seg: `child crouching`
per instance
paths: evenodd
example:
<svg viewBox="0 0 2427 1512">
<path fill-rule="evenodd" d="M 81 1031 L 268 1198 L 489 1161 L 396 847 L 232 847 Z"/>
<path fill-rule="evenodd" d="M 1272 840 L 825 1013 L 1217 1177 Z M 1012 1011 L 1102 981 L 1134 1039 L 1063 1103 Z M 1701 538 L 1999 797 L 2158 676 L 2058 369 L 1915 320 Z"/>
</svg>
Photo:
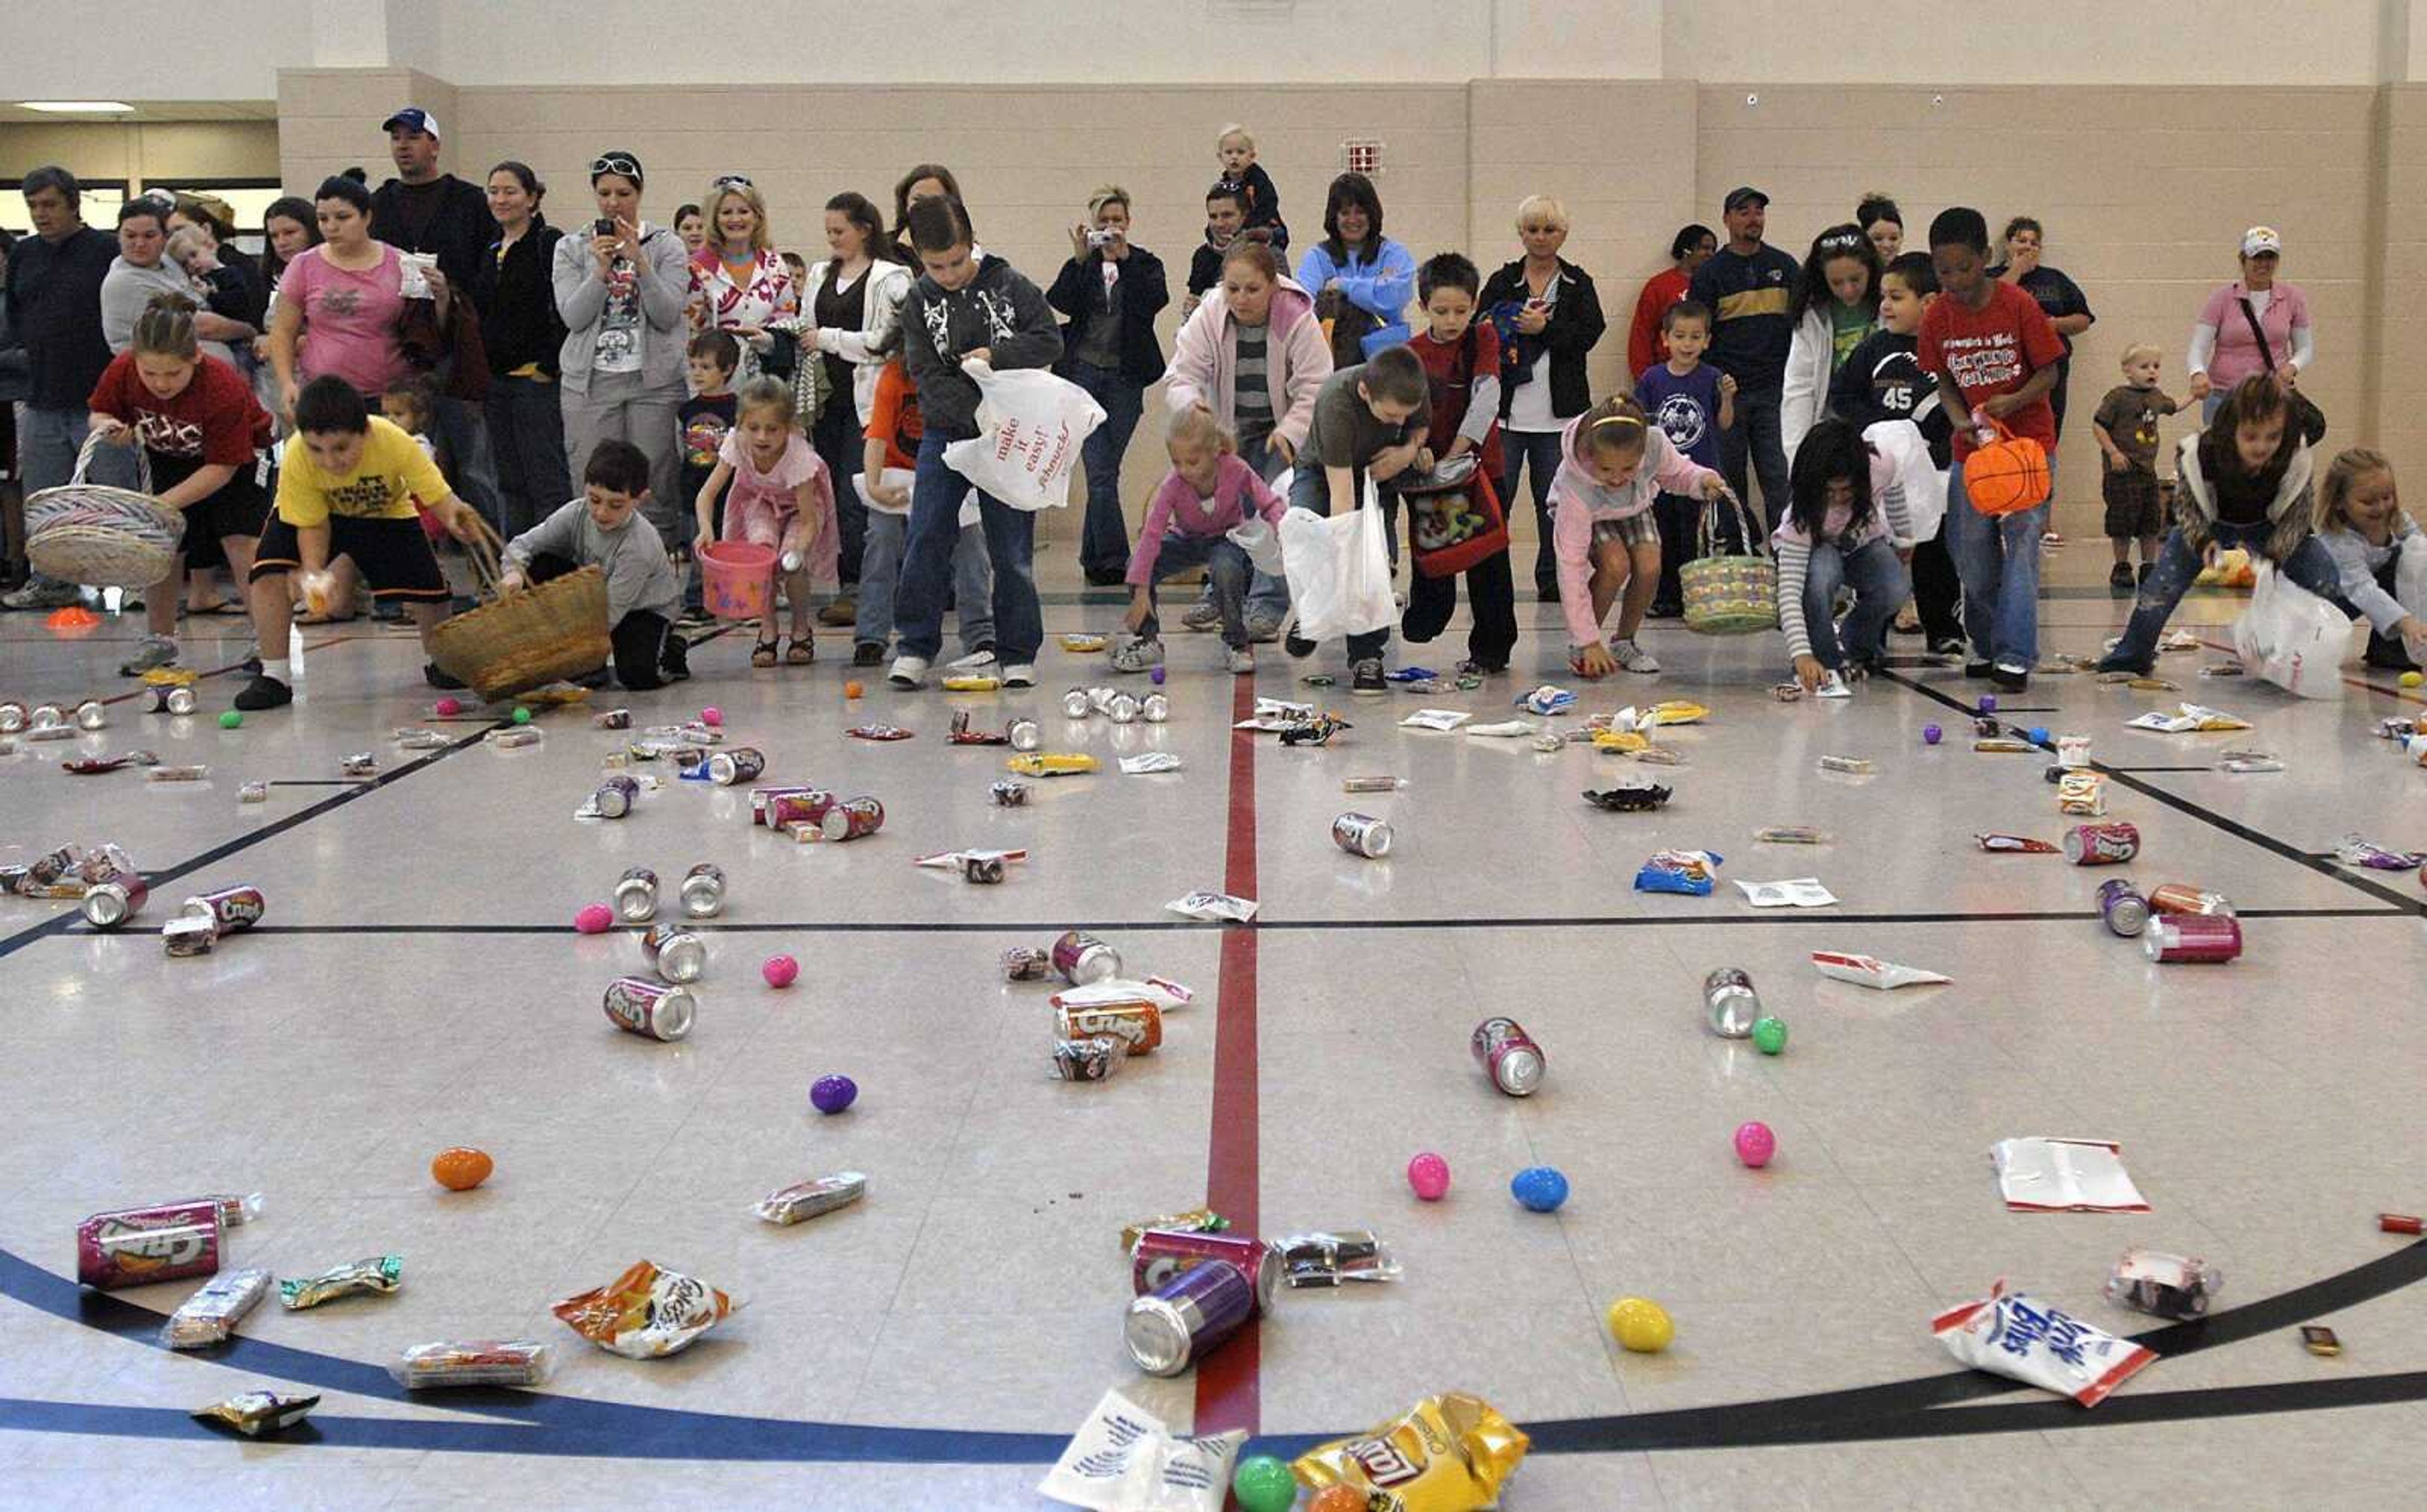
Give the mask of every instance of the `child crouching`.
<svg viewBox="0 0 2427 1512">
<path fill-rule="evenodd" d="M 508 544 L 500 592 L 513 592 L 590 566 L 599 567 L 605 579 L 615 677 L 628 691 L 648 691 L 689 676 L 686 641 L 673 627 L 683 602 L 683 582 L 654 527 L 635 513 L 647 499 L 650 466 L 647 455 L 627 442 L 609 438 L 596 445 L 584 469 L 584 496 L 569 502 Z"/>
<path fill-rule="evenodd" d="M 1659 672 L 1659 661 L 1634 642 L 1661 571 L 1661 545 L 1651 505 L 1661 492 L 1710 500 L 1729 496 L 1722 476 L 1684 457 L 1631 397 L 1612 396 L 1568 423 L 1561 438 L 1561 463 L 1552 483 L 1554 538 L 1562 608 L 1571 639 L 1570 666 L 1580 676 L 1595 680 L 1621 667 L 1641 675 Z M 1616 642 L 1604 644 L 1600 627 L 1622 592 L 1623 602 Z"/>
<path fill-rule="evenodd" d="M 1174 468 L 1151 500 L 1125 576 L 1132 595 L 1125 622 L 1134 638 L 1115 649 L 1110 660 L 1117 672 L 1144 672 L 1163 661 L 1154 585 L 1163 578 L 1197 566 L 1206 567 L 1231 673 L 1251 674 L 1256 668 L 1245 619 L 1245 599 L 1252 568 L 1247 553 L 1230 535 L 1252 515 L 1276 531 L 1286 506 L 1236 453 L 1235 442 L 1205 411 L 1192 407 L 1174 415 L 1167 441 Z"/>
<path fill-rule="evenodd" d="M 2401 508 L 2390 462 L 2376 450 L 2347 447 L 2334 459 L 2319 489 L 2316 512 L 2317 538 L 2337 563 L 2342 593 L 2372 625 L 2365 660 L 2369 666 L 2408 672 L 2427 665 L 2427 604 L 2414 589 L 2408 600 L 2400 596 L 2400 568 L 2405 554 L 2427 553 L 2427 537 Z"/>
<path fill-rule="evenodd" d="M 1805 692 L 1843 693 L 1845 675 L 1864 675 L 1881 658 L 1889 620 L 1912 591 L 1906 568 L 1913 552 L 1913 525 L 1892 463 L 1873 450 L 1849 422 L 1827 418 L 1808 431 L 1795 455 L 1787 511 L 1772 537 L 1777 558 L 1777 608 L 1797 679 Z M 1851 587 L 1857 598 L 1840 631 L 1833 610 L 1839 588 Z"/>
</svg>

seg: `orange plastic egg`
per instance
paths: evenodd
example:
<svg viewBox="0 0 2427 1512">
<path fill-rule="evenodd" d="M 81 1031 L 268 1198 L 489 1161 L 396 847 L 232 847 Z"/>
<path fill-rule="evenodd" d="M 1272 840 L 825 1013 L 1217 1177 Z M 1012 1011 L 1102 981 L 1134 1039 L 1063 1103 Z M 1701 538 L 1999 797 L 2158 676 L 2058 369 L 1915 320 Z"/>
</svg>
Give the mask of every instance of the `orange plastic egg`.
<svg viewBox="0 0 2427 1512">
<path fill-rule="evenodd" d="M 476 1148 L 457 1146 L 442 1150 L 432 1162 L 431 1174 L 441 1186 L 452 1191 L 466 1191 L 476 1188 L 487 1179 L 494 1170 L 494 1162 L 486 1152 Z"/>
<path fill-rule="evenodd" d="M 1316 1493 L 1305 1512 L 1366 1512 L 1368 1501 L 1364 1493 L 1356 1488 L 1344 1484 L 1336 1484 Z"/>
<path fill-rule="evenodd" d="M 854 700 L 860 699 L 864 694 L 864 688 L 860 682 L 855 680 L 846 682 L 844 686 L 845 698 Z"/>
</svg>

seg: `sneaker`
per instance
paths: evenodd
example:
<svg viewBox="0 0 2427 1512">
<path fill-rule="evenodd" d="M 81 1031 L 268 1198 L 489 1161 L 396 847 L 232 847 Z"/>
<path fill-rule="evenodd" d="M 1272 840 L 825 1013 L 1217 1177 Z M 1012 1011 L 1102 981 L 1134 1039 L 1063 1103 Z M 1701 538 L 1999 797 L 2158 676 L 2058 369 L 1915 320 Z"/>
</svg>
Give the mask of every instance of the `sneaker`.
<svg viewBox="0 0 2427 1512">
<path fill-rule="evenodd" d="M 1507 672 L 1507 663 L 1490 664 L 1472 658 L 1460 660 L 1456 670 L 1459 676 L 1487 676 L 1499 675 Z"/>
<path fill-rule="evenodd" d="M 716 623 L 714 618 L 703 606 L 687 606 L 676 623 L 677 628 L 689 630 L 702 628 Z"/>
<path fill-rule="evenodd" d="M 1018 689 L 1034 688 L 1035 681 L 1034 668 L 1031 663 L 1006 664 L 1002 671 L 1002 681 L 1004 688 Z"/>
<path fill-rule="evenodd" d="M 881 642 L 856 642 L 853 655 L 852 665 L 856 668 L 875 667 L 884 661 L 885 647 Z"/>
<path fill-rule="evenodd" d="M 1245 627 L 1251 643 L 1272 643 L 1280 638 L 1281 617 L 1268 612 L 1263 613 L 1250 612 L 1245 617 Z M 1219 625 L 1219 608 L 1200 606 L 1210 608 L 1213 622 L 1204 627 L 1210 629 Z"/>
<path fill-rule="evenodd" d="M 1377 696 L 1387 693 L 1387 683 L 1384 676 L 1382 661 L 1378 658 L 1367 658 L 1355 663 L 1352 669 L 1351 693 L 1358 696 Z"/>
<path fill-rule="evenodd" d="M 924 687 L 926 675 L 931 665 L 928 658 L 904 654 L 897 657 L 888 672 L 888 681 L 894 688 L 905 691 L 916 691 Z"/>
<path fill-rule="evenodd" d="M 255 675 L 245 687 L 235 695 L 233 703 L 235 708 L 243 711 L 259 711 L 291 705 L 293 697 L 292 690 L 287 684 L 266 675 Z"/>
<path fill-rule="evenodd" d="M 1282 642 L 1286 654 L 1295 659 L 1303 659 L 1312 655 L 1316 648 L 1316 642 L 1300 636 L 1294 627 Z"/>
<path fill-rule="evenodd" d="M 153 670 L 174 665 L 179 656 L 178 644 L 173 638 L 147 634 L 141 639 L 135 653 L 120 666 L 121 675 L 138 676 Z"/>
<path fill-rule="evenodd" d="M 1681 601 L 1655 600 L 1648 607 L 1647 613 L 1648 618 L 1662 620 L 1682 618 L 1685 610 Z"/>
<path fill-rule="evenodd" d="M 2001 692 L 2023 692 L 2028 688 L 2028 669 L 2013 663 L 2001 661 L 1995 664 L 1992 673 L 1992 682 Z"/>
<path fill-rule="evenodd" d="M 2145 660 L 2137 662 L 2118 658 L 2113 647 L 2109 648 L 2107 654 L 2093 664 L 2093 670 L 2098 673 L 2123 672 L 2138 676 L 2146 676 L 2154 671 L 2154 661 Z"/>
<path fill-rule="evenodd" d="M 1209 599 L 1200 601 L 1193 605 L 1182 614 L 1181 622 L 1184 628 L 1193 632 L 1211 632 L 1220 624 L 1220 609 Z M 1248 621 L 1251 637 L 1260 616 L 1250 616 Z"/>
<path fill-rule="evenodd" d="M 1165 651 L 1159 640 L 1149 636 L 1138 636 L 1125 642 L 1112 651 L 1108 661 L 1116 672 L 1134 674 L 1146 672 L 1163 663 Z"/>
<path fill-rule="evenodd" d="M 978 673 L 995 667 L 998 661 L 995 645 L 986 642 L 966 655 L 947 664 L 947 670 L 956 673 Z"/>
<path fill-rule="evenodd" d="M 1926 643 L 1931 656 L 1962 656 L 1967 648 L 1967 643 L 1963 637 L 1956 635 L 1930 636 Z"/>
<path fill-rule="evenodd" d="M 1967 679 L 1978 680 L 1984 680 L 1993 676 L 1995 670 L 1993 663 L 1981 660 L 1971 660 L 1966 662 L 1963 675 Z"/>
<path fill-rule="evenodd" d="M 1815 691 L 1815 695 L 1820 698 L 1842 699 L 1853 696 L 1846 675 L 1837 669 L 1824 669 Z"/>
<path fill-rule="evenodd" d="M 0 608 L 11 610 L 33 610 L 56 609 L 82 602 L 81 591 L 74 585 L 56 580 L 36 579 L 5 595 L 0 595 Z"/>
<path fill-rule="evenodd" d="M 446 673 L 433 663 L 425 663 L 425 679 L 431 687 L 443 691 L 458 691 L 467 688 L 468 684 Z"/>
<path fill-rule="evenodd" d="M 2135 585 L 2133 571 L 2128 563 L 2117 562 L 2111 568 L 2109 579 L 2109 589 L 2126 592 L 2131 591 Z"/>
<path fill-rule="evenodd" d="M 1612 642 L 1611 655 L 1621 668 L 1628 672 L 1646 675 L 1656 674 L 1661 671 L 1660 664 L 1654 657 L 1641 648 L 1631 638 Z"/>
<path fill-rule="evenodd" d="M 2145 584 L 2153 571 L 2154 563 L 2143 561 L 2138 565 L 2136 584 Z"/>
<path fill-rule="evenodd" d="M 856 623 L 856 595 L 847 593 L 818 610 L 817 623 L 831 627 L 849 627 Z"/>
<path fill-rule="evenodd" d="M 1226 663 L 1228 671 L 1235 675 L 1253 675 L 1256 670 L 1255 657 L 1251 646 L 1226 647 Z"/>
</svg>

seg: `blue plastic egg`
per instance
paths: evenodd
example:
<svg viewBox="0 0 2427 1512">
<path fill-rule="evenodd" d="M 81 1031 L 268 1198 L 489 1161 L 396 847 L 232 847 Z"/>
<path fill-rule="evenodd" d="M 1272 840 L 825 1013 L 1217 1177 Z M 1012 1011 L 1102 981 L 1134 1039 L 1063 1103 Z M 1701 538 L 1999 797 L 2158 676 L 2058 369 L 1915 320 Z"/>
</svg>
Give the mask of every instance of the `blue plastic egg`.
<svg viewBox="0 0 2427 1512">
<path fill-rule="evenodd" d="M 2044 726 L 2032 726 L 2026 733 L 2028 740 L 2035 744 L 2044 745 L 2050 740 L 2049 731 Z"/>
<path fill-rule="evenodd" d="M 1539 1213 L 1556 1211 L 1567 1199 L 1570 1188 L 1567 1179 L 1555 1168 L 1544 1166 L 1523 1168 L 1512 1179 L 1510 1189 L 1513 1196 L 1524 1207 Z"/>
</svg>

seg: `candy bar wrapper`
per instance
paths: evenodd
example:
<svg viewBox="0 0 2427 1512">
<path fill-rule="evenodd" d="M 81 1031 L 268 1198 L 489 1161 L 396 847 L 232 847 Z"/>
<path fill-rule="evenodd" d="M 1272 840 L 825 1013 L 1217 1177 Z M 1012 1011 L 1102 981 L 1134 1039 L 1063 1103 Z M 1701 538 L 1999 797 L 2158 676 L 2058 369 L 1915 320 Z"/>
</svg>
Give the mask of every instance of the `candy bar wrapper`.
<svg viewBox="0 0 2427 1512">
<path fill-rule="evenodd" d="M 551 1310 L 576 1331 L 610 1352 L 636 1359 L 660 1358 L 680 1352 L 729 1314 L 735 1305 L 727 1294 L 691 1276 L 662 1270 L 643 1259 L 608 1285 L 561 1301 Z"/>
<path fill-rule="evenodd" d="M 1866 955 L 1815 951 L 1811 958 L 1814 965 L 1824 976 L 1882 990 L 1891 990 L 1909 985 L 1947 984 L 1953 979 L 1935 972 L 1889 963 Z"/>
<path fill-rule="evenodd" d="M 1099 770 L 1099 761 L 1090 755 L 1037 752 L 1014 756 L 1005 761 L 1006 770 L 1019 775 L 1038 777 L 1091 773 Z"/>
<path fill-rule="evenodd" d="M 1125 774 L 1149 774 L 1181 771 L 1184 762 L 1179 755 L 1168 752 L 1148 752 L 1118 758 L 1120 769 Z"/>
<path fill-rule="evenodd" d="M 1291 1468 L 1301 1483 L 1317 1490 L 1342 1483 L 1367 1494 L 1368 1504 L 1391 1507 L 1399 1512 L 1474 1512 L 1497 1506 L 1503 1483 L 1515 1472 L 1531 1445 L 1529 1438 L 1483 1399 L 1460 1391 L 1422 1399 L 1401 1417 L 1376 1425 L 1365 1435 L 1323 1443 L 1295 1460 Z"/>
<path fill-rule="evenodd" d="M 1634 886 L 1637 891 L 1709 896 L 1714 890 L 1717 868 L 1724 861 L 1718 854 L 1701 851 L 1680 851 L 1663 850 L 1651 856 L 1636 875 Z"/>
<path fill-rule="evenodd" d="M 2075 771 L 2064 773 L 2059 780 L 2059 807 L 2061 813 L 2071 816 L 2094 817 L 2106 814 L 2105 779 L 2101 773 L 2086 771 Z"/>
<path fill-rule="evenodd" d="M 1413 664 L 1409 664 L 1386 674 L 1386 681 L 1400 684 L 1411 684 L 1439 681 L 1440 674 L 1432 669 Z"/>
<path fill-rule="evenodd" d="M 553 1349 L 545 1342 L 529 1340 L 431 1341 L 406 1348 L 387 1371 L 407 1390 L 474 1387 L 535 1387 L 544 1383 L 552 1363 Z"/>
<path fill-rule="evenodd" d="M 2157 1359 L 2152 1350 L 2106 1332 L 2024 1294 L 2008 1293 L 2000 1279 L 1987 1299 L 1966 1303 L 1934 1317 L 1930 1327 L 1952 1355 L 1964 1364 L 2069 1396 L 2085 1407 L 2097 1406 L 2120 1384 Z"/>
<path fill-rule="evenodd" d="M 1735 883 L 1743 892 L 1748 902 L 1755 908 L 1785 907 L 1813 908 L 1835 905 L 1838 901 L 1817 879 L 1810 877 L 1771 882 L 1751 882 L 1736 878 Z"/>
<path fill-rule="evenodd" d="M 1134 1250 L 1140 1236 L 1148 1230 L 1188 1233 L 1211 1233 L 1226 1231 L 1230 1227 L 1228 1220 L 1208 1208 L 1199 1208 L 1182 1212 L 1157 1216 L 1126 1224 L 1120 1230 L 1121 1248 L 1125 1255 Z"/>
<path fill-rule="evenodd" d="M 1403 1271 L 1387 1245 L 1369 1230 L 1311 1233 L 1279 1240 L 1272 1245 L 1279 1254 L 1290 1287 L 1336 1287 L 1348 1282 L 1383 1282 L 1398 1280 Z"/>
<path fill-rule="evenodd" d="M 1258 906 L 1255 901 L 1217 892 L 1199 890 L 1167 903 L 1165 909 L 1200 921 L 1248 921 L 1254 918 Z"/>
<path fill-rule="evenodd" d="M 401 1256 L 393 1254 L 368 1258 L 334 1268 L 317 1276 L 280 1282 L 281 1305 L 287 1310 L 302 1310 L 332 1300 L 358 1293 L 392 1293 L 400 1288 Z"/>
<path fill-rule="evenodd" d="M 165 1323 L 159 1334 L 161 1345 L 172 1349 L 196 1349 L 222 1342 L 232 1336 L 237 1324 L 268 1295 L 272 1280 L 271 1273 L 264 1268 L 221 1272 L 180 1305 Z"/>
<path fill-rule="evenodd" d="M 2345 865 L 2369 869 L 2401 871 L 2417 870 L 2427 864 L 2427 853 L 2400 853 L 2377 846 L 2354 834 L 2344 837 L 2334 852 L 2335 858 Z"/>
<path fill-rule="evenodd" d="M 1640 732 L 1632 730 L 1595 730 L 1588 737 L 1595 750 L 1633 756 L 1648 753 L 1652 748 L 1649 737 Z"/>
<path fill-rule="evenodd" d="M 1162 1420 L 1137 1406 L 1117 1390 L 1109 1389 L 1036 1488 L 1039 1494 L 1060 1502 L 1102 1512 L 1221 1512 L 1229 1492 L 1233 1462 L 1247 1435 L 1242 1429 L 1194 1439 L 1174 1435 Z"/>
<path fill-rule="evenodd" d="M 321 1402 L 318 1394 L 301 1396 L 251 1390 L 216 1403 L 190 1414 L 199 1421 L 222 1424 L 253 1439 L 280 1432 L 300 1423 Z"/>
<path fill-rule="evenodd" d="M 1413 711 L 1399 722 L 1402 726 L 1439 732 L 1453 731 L 1468 722 L 1473 716 L 1466 711 L 1426 708 Z"/>
<path fill-rule="evenodd" d="M 1981 834 L 1975 837 L 1977 843 L 1981 851 L 1997 854 L 2061 854 L 2061 848 L 2053 843 L 2030 837 L 1998 834 Z"/>
<path fill-rule="evenodd" d="M 1628 753 L 1632 759 L 1639 763 L 1666 766 L 1682 766 L 1686 764 L 1682 756 L 1673 750 L 1647 745 L 1641 749 Z"/>
<path fill-rule="evenodd" d="M 1642 716 L 1643 726 L 1670 726 L 1702 723 L 1710 712 L 1706 707 L 1685 700 L 1666 700 L 1651 706 Z"/>
<path fill-rule="evenodd" d="M 83 1285 L 107 1290 L 211 1275 L 219 1271 L 224 1244 L 224 1213 L 218 1200 L 206 1198 L 141 1209 L 121 1210 L 90 1215 L 77 1227 L 78 1279 Z"/>
<path fill-rule="evenodd" d="M 1195 997 L 1193 990 L 1163 977 L 1148 976 L 1142 981 L 1113 977 L 1081 986 L 1068 987 L 1048 1000 L 1054 1008 L 1083 1008 L 1121 1002 L 1148 1001 L 1165 1014 L 1191 1004 Z"/>
<path fill-rule="evenodd" d="M 1486 724 L 1467 724 L 1464 731 L 1470 736 L 1497 739 L 1527 739 L 1542 732 L 1542 726 L 1522 720 L 1510 720 Z"/>
<path fill-rule="evenodd" d="M 1543 716 L 1566 712 L 1575 706 L 1578 698 L 1573 691 L 1552 685 L 1542 685 L 1514 700 L 1514 707 Z"/>
<path fill-rule="evenodd" d="M 957 870 L 969 859 L 987 859 L 1004 862 L 1023 862 L 1029 857 L 1026 849 L 1002 850 L 973 850 L 937 854 L 914 858 L 913 865 L 922 868 Z"/>
<path fill-rule="evenodd" d="M 2009 1211 L 2042 1212 L 2084 1211 L 2145 1212 L 2152 1211 L 2122 1163 L 2120 1146 L 2105 1141 L 2032 1136 L 1998 1141 L 1990 1152 Z"/>
<path fill-rule="evenodd" d="M 762 1221 L 780 1226 L 790 1226 L 856 1202 L 864 1195 L 868 1178 L 859 1172 L 840 1172 L 781 1188 L 757 1202 L 750 1211 Z"/>
<path fill-rule="evenodd" d="M 1105 650 L 1108 644 L 1108 637 L 1101 634 L 1081 633 L 1063 633 L 1057 637 L 1062 649 L 1074 654 L 1088 654 Z"/>
</svg>

